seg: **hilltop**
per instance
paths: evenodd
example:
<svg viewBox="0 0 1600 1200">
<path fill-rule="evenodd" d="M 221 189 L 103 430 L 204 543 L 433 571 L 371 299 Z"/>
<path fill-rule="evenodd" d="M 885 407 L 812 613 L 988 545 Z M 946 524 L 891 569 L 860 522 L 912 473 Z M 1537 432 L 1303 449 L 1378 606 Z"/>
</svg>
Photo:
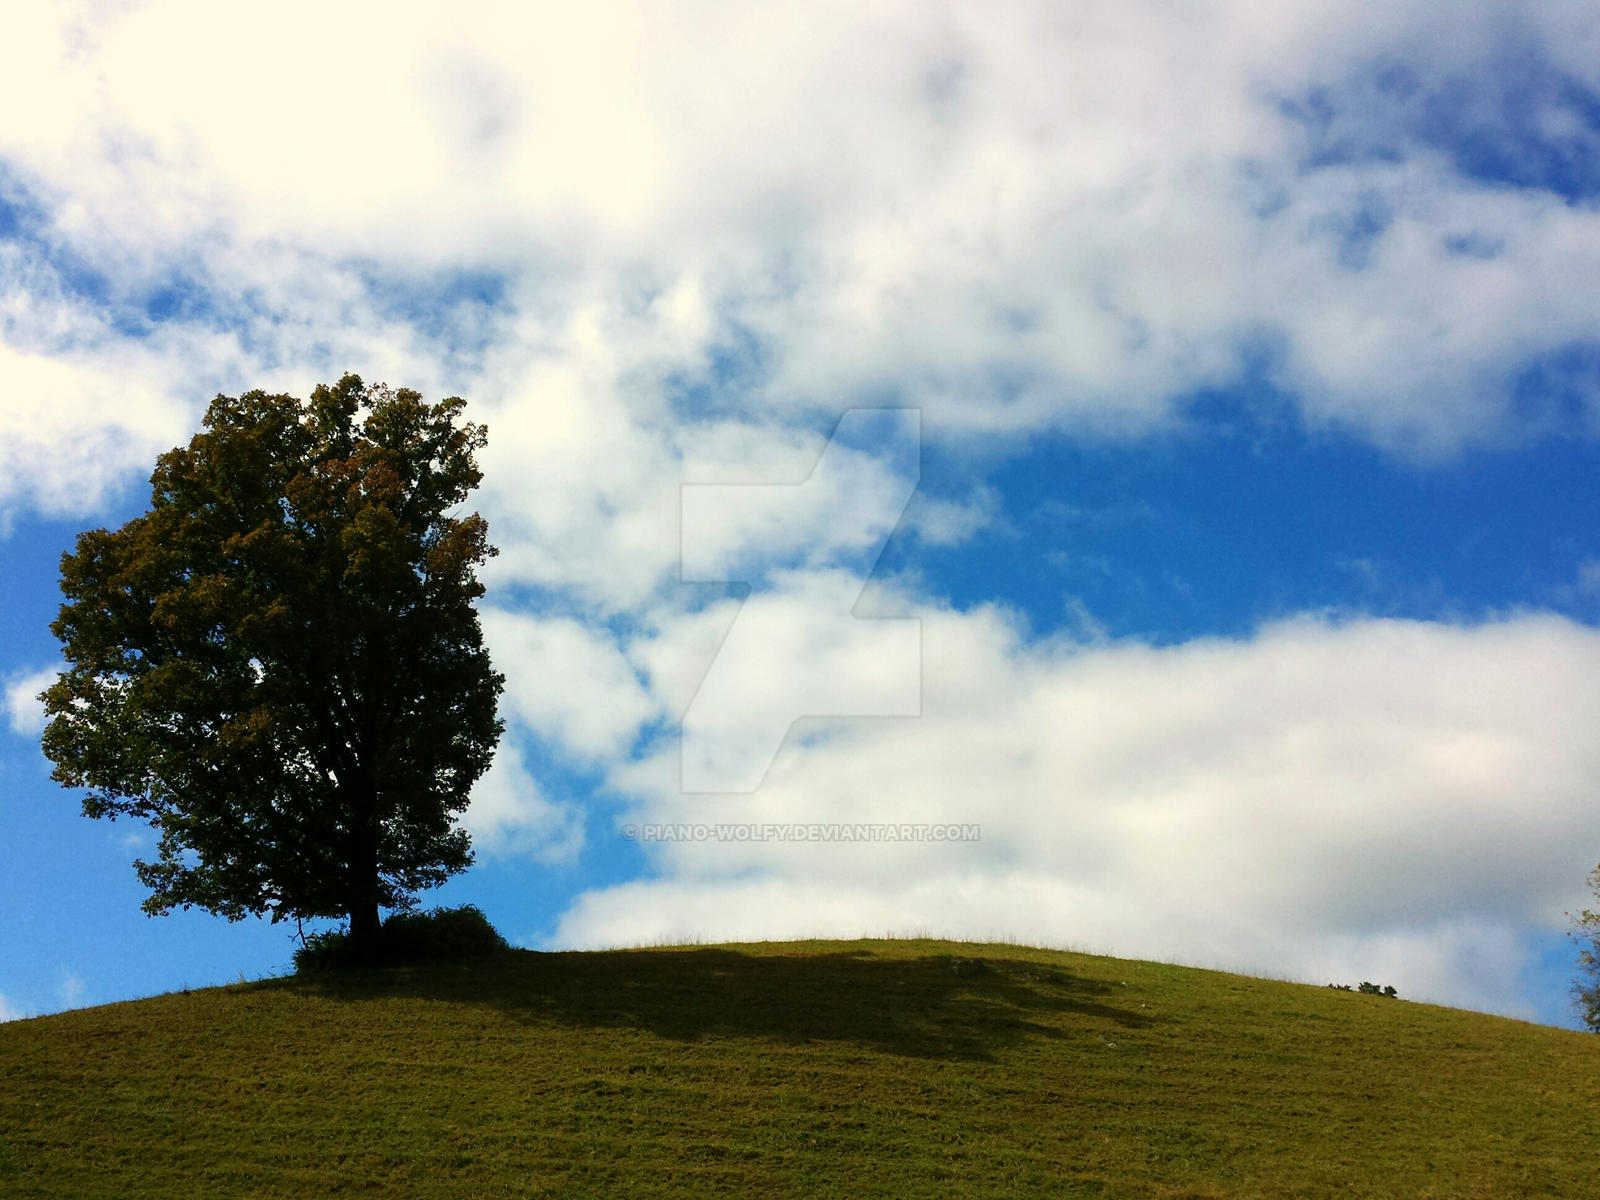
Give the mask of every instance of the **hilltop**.
<svg viewBox="0 0 1600 1200">
<path fill-rule="evenodd" d="M 82 1010 L 0 1026 L 0 1193 L 13 1197 L 329 1196 L 464 1197 L 652 1195 L 1260 1197 L 1597 1195 L 1593 1166 L 1600 1128 L 1600 1038 L 1470 1012 L 1182 967 L 1009 946 L 865 940 L 548 954 L 518 950 L 465 963 L 247 983 Z"/>
</svg>

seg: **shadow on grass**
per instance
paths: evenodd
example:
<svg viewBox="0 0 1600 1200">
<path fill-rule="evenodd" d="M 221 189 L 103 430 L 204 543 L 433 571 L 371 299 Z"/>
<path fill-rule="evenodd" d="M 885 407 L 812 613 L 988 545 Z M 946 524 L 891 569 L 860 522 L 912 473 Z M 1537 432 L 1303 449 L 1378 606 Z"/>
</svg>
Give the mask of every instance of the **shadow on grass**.
<svg viewBox="0 0 1600 1200">
<path fill-rule="evenodd" d="M 751 954 L 722 948 L 553 953 L 519 951 L 463 962 L 339 975 L 296 977 L 264 984 L 316 996 L 354 1001 L 398 995 L 493 1008 L 532 1022 L 555 1022 L 574 1027 L 642 1029 L 673 1040 L 725 1037 L 773 1039 L 788 1043 L 845 1042 L 894 1054 L 924 1058 L 986 1060 L 998 1049 L 1032 1037 L 1061 1038 L 1075 1015 L 1081 1028 L 1145 1026 L 1149 1018 L 1111 1002 L 1118 989 L 1045 964 L 1010 959 L 964 959 L 942 954 L 882 958 L 867 950 L 810 954 Z"/>
</svg>

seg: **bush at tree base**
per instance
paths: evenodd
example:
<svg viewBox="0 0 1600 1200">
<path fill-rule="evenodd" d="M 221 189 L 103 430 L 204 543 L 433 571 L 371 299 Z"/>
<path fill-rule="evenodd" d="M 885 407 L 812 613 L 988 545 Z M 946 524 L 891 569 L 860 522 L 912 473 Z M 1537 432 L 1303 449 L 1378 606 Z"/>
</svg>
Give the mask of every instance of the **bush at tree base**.
<svg viewBox="0 0 1600 1200">
<path fill-rule="evenodd" d="M 436 908 L 427 912 L 395 912 L 381 924 L 374 952 L 363 957 L 353 953 L 348 930 L 343 928 L 311 934 L 294 953 L 295 971 L 302 974 L 367 966 L 394 965 L 468 958 L 506 951 L 510 946 L 476 905 L 465 905 L 453 908 Z"/>
</svg>

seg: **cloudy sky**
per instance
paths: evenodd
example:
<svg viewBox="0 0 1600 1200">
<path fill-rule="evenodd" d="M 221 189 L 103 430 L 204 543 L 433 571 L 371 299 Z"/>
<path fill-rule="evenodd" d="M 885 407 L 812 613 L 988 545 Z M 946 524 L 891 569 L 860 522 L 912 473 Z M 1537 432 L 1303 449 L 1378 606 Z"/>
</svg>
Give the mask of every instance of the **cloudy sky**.
<svg viewBox="0 0 1600 1200">
<path fill-rule="evenodd" d="M 1014 3 L 272 5 L 89 0 L 8 11 L 0 70 L 0 1018 L 281 971 L 291 952 L 282 926 L 141 915 L 131 861 L 152 846 L 142 826 L 86 821 L 39 753 L 37 691 L 55 670 L 56 563 L 77 532 L 141 512 L 155 455 L 190 436 L 209 397 L 258 387 L 299 395 L 346 372 L 467 400 L 491 432 L 479 502 L 498 546 L 482 620 L 506 688 L 507 737 L 468 814 L 480 861 L 437 899 L 479 903 L 512 939 L 535 948 L 894 932 L 1003 939 L 1216 966 L 1320 983 L 1376 980 L 1413 997 L 1570 1024 L 1567 921 L 1600 854 L 1600 16 L 1594 3 L 1102 0 Z M 743 840 L 716 830 L 833 823 L 961 827 L 959 841 Z M 664 823 L 707 836 L 647 840 Z"/>
</svg>

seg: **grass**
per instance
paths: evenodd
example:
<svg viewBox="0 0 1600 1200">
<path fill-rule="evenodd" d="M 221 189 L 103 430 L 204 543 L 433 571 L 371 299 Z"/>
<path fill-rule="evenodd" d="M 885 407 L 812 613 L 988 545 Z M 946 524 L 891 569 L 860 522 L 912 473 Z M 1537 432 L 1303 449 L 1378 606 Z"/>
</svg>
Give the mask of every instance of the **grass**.
<svg viewBox="0 0 1600 1200">
<path fill-rule="evenodd" d="M 869 940 L 550 954 L 516 951 L 468 962 L 331 977 L 271 980 L 82 1010 L 0 1026 L 0 1194 L 10 1197 L 410 1197 L 649 1196 L 1574 1197 L 1600 1195 L 1600 1038 L 1463 1011 L 1172 966 L 1008 946 Z"/>
</svg>

